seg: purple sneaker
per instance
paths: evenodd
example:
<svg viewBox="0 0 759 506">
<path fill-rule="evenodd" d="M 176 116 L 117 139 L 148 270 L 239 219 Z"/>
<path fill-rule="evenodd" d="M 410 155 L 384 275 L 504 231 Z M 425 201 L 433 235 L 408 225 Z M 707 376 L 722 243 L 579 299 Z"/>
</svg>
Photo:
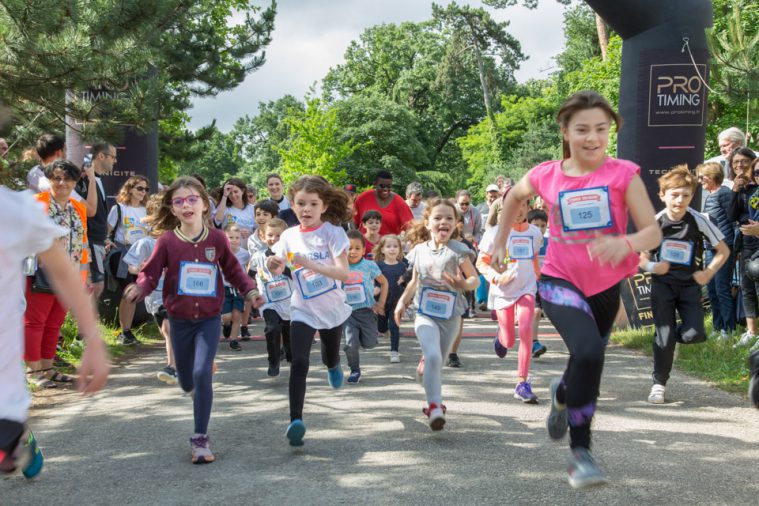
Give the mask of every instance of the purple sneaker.
<svg viewBox="0 0 759 506">
<path fill-rule="evenodd" d="M 210 463 L 214 462 L 215 458 L 209 447 L 209 439 L 207 435 L 195 435 L 190 438 L 192 454 L 192 464 L 199 464 Z"/>
<path fill-rule="evenodd" d="M 526 382 L 520 382 L 516 387 L 514 393 L 514 398 L 520 400 L 525 403 L 532 404 L 537 404 L 538 400 L 537 396 L 532 392 L 530 383 L 525 381 Z"/>
<path fill-rule="evenodd" d="M 500 343 L 498 335 L 496 335 L 493 342 L 494 348 L 496 355 L 500 358 L 504 358 L 507 354 L 508 350 L 509 349 L 505 347 Z"/>
</svg>

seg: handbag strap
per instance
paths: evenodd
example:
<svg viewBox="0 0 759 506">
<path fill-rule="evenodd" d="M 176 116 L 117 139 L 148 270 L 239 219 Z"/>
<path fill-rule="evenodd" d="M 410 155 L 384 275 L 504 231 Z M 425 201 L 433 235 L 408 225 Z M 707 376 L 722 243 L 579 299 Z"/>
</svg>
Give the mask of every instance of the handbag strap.
<svg viewBox="0 0 759 506">
<path fill-rule="evenodd" d="M 116 225 L 111 231 L 111 233 L 109 239 L 111 242 L 115 242 L 115 237 L 116 231 L 119 226 L 121 226 L 122 217 L 122 213 L 121 206 L 117 201 L 115 205 L 117 208 L 117 221 Z"/>
</svg>

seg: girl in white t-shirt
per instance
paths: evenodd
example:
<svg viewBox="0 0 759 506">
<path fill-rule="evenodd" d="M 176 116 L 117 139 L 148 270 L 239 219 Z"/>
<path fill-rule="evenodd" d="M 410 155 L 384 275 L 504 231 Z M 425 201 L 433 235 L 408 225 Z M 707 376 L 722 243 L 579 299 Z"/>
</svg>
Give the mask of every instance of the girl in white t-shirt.
<svg viewBox="0 0 759 506">
<path fill-rule="evenodd" d="M 217 206 L 214 218 L 216 226 L 224 229 L 227 225 L 235 223 L 240 229 L 241 235 L 241 246 L 247 250 L 248 238 L 256 228 L 255 213 L 254 206 L 248 204 L 246 195 L 247 191 L 247 187 L 244 181 L 238 178 L 230 178 L 223 186 L 222 195 Z"/>
<path fill-rule="evenodd" d="M 445 423 L 445 407 L 442 402 L 442 386 L 441 377 L 443 357 L 448 355 L 459 331 L 461 319 L 467 305 L 464 292 L 477 289 L 479 278 L 469 257 L 469 248 L 457 240 L 451 240 L 457 225 L 457 210 L 452 202 L 440 199 L 429 201 L 423 215 L 423 220 L 411 227 L 408 236 L 414 245 L 407 258 L 413 269 L 412 278 L 398 302 L 394 312 L 395 321 L 400 326 L 401 319 L 412 298 L 417 309 L 415 321 L 415 331 L 423 353 L 424 367 L 423 380 L 428 406 L 422 410 L 427 416 L 432 430 L 441 430 Z"/>
<path fill-rule="evenodd" d="M 107 219 L 108 227 L 108 237 L 106 244 L 109 254 L 107 260 L 107 270 L 119 285 L 120 292 L 124 290 L 127 285 L 135 281 L 136 276 L 130 273 L 124 258 L 131 246 L 148 235 L 148 228 L 144 222 L 147 214 L 146 207 L 149 196 L 149 180 L 142 176 L 132 176 L 122 185 L 116 198 L 116 204 L 111 208 Z M 120 344 L 129 345 L 137 344 L 137 340 L 130 330 L 137 305 L 122 298 L 119 303 L 118 314 L 121 331 L 118 340 Z"/>
<path fill-rule="evenodd" d="M 491 267 L 491 257 L 494 239 L 498 231 L 499 224 L 486 231 L 479 246 L 480 250 L 477 266 L 484 277 L 490 284 L 489 299 L 489 309 L 495 309 L 499 326 L 494 342 L 495 353 L 502 359 L 515 344 L 515 314 L 518 321 L 520 342 L 518 356 L 517 384 L 515 388 L 514 398 L 530 404 L 537 404 L 538 398 L 532 391 L 528 378 L 529 369 L 532 352 L 533 318 L 535 310 L 535 297 L 540 269 L 538 256 L 542 243 L 542 234 L 538 228 L 526 222 L 528 206 L 526 201 L 521 203 L 512 228 L 507 241 L 509 256 L 507 269 L 501 274 Z"/>
<path fill-rule="evenodd" d="M 289 383 L 290 415 L 291 422 L 285 432 L 291 446 L 301 446 L 306 429 L 302 419 L 310 352 L 313 339 L 318 329 L 321 342 L 322 360 L 327 367 L 329 384 L 336 389 L 342 386 L 343 374 L 340 364 L 340 342 L 343 324 L 351 314 L 351 308 L 346 302 L 342 284 L 349 276 L 348 254 L 349 242 L 345 231 L 338 225 L 349 218 L 348 196 L 342 191 L 332 186 L 323 178 L 316 176 L 303 176 L 292 185 L 293 209 L 301 225 L 287 229 L 272 249 L 274 256 L 268 257 L 266 264 L 272 275 L 276 277 L 289 267 L 293 280 L 294 289 L 290 299 L 291 321 L 290 335 L 292 359 Z"/>
</svg>

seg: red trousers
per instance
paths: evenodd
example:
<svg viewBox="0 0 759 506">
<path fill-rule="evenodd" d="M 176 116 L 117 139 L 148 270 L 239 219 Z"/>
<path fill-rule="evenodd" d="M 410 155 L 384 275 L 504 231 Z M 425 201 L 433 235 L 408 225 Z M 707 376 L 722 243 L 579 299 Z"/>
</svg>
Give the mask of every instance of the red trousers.
<svg viewBox="0 0 759 506">
<path fill-rule="evenodd" d="M 26 310 L 24 314 L 25 351 L 24 359 L 28 362 L 34 362 L 44 359 L 54 360 L 60 329 L 65 319 L 67 311 L 58 301 L 55 295 L 51 294 L 31 292 L 31 278 L 27 278 L 26 291 Z"/>
</svg>

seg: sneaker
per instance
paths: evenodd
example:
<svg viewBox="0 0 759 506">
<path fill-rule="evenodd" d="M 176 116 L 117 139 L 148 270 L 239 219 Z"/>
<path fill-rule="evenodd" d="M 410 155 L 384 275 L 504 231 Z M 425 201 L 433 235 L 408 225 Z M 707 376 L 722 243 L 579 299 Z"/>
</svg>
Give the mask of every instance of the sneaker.
<svg viewBox="0 0 759 506">
<path fill-rule="evenodd" d="M 723 341 L 726 341 L 730 339 L 730 334 L 724 329 L 723 329 L 719 331 L 720 334 L 719 339 Z"/>
<path fill-rule="evenodd" d="M 117 338 L 118 344 L 126 346 L 132 346 L 137 344 L 140 342 L 136 338 L 132 333 L 131 330 L 127 330 L 121 332 Z"/>
<path fill-rule="evenodd" d="M 739 340 L 733 346 L 733 348 L 743 347 L 749 345 L 753 342 L 756 337 L 748 330 L 741 335 Z"/>
<path fill-rule="evenodd" d="M 37 444 L 36 438 L 31 430 L 25 428 L 18 440 L 14 449 L 10 453 L 0 452 L 0 473 L 7 474 L 13 473 L 20 469 L 27 479 L 32 479 L 39 475 L 43 466 L 44 460 L 43 455 Z"/>
<path fill-rule="evenodd" d="M 207 435 L 194 435 L 190 439 L 192 454 L 192 464 L 201 464 L 214 462 L 215 458 L 209 447 L 209 439 Z"/>
<path fill-rule="evenodd" d="M 231 334 L 231 328 L 232 328 L 231 324 L 224 324 L 222 327 L 222 333 L 225 340 L 230 338 Z"/>
<path fill-rule="evenodd" d="M 442 430 L 445 424 L 445 412 L 446 410 L 444 405 L 439 405 L 435 403 L 430 403 L 427 408 L 423 408 L 423 412 L 428 418 L 430 428 L 434 431 L 438 431 Z"/>
<path fill-rule="evenodd" d="M 236 339 L 232 339 L 229 344 L 229 348 L 234 351 L 242 351 L 242 347 Z"/>
<path fill-rule="evenodd" d="M 539 357 L 547 351 L 547 347 L 538 341 L 536 339 L 534 342 L 533 340 L 532 352 L 532 356 L 533 358 L 537 358 Z"/>
<path fill-rule="evenodd" d="M 648 398 L 648 402 L 654 404 L 665 404 L 665 386 L 658 384 L 653 384 L 650 391 Z"/>
<path fill-rule="evenodd" d="M 447 360 L 446 365 L 446 366 L 454 368 L 460 368 L 462 365 L 457 353 L 450 353 Z"/>
<path fill-rule="evenodd" d="M 352 370 L 348 377 L 347 382 L 348 383 L 354 384 L 358 384 L 360 380 L 361 374 L 360 370 Z"/>
<path fill-rule="evenodd" d="M 537 396 L 532 392 L 530 383 L 526 381 L 517 384 L 514 393 L 514 398 L 528 404 L 537 404 L 538 400 Z"/>
<path fill-rule="evenodd" d="M 170 366 L 167 366 L 161 370 L 157 374 L 157 378 L 161 381 L 165 382 L 166 384 L 173 385 L 177 383 L 177 374 L 176 369 Z"/>
<path fill-rule="evenodd" d="M 423 379 L 424 368 L 425 360 L 424 362 L 424 357 L 422 356 L 418 364 L 416 372 L 417 376 L 417 380 L 420 384 L 421 383 Z"/>
<path fill-rule="evenodd" d="M 603 473 L 599 468 L 589 450 L 582 447 L 577 447 L 570 450 L 570 455 L 568 461 L 568 468 L 567 468 L 569 484 L 574 488 L 583 488 L 598 485 L 605 484 L 607 481 Z"/>
<path fill-rule="evenodd" d="M 270 364 L 267 371 L 267 375 L 270 377 L 276 377 L 278 376 L 280 372 L 280 368 L 278 363 L 276 364 Z"/>
<path fill-rule="evenodd" d="M 334 367 L 328 369 L 328 381 L 330 386 L 335 389 L 339 389 L 342 385 L 344 376 L 341 366 L 339 364 Z"/>
<path fill-rule="evenodd" d="M 556 378 L 551 382 L 550 387 L 551 408 L 546 422 L 548 433 L 551 438 L 557 440 L 563 438 L 567 431 L 568 427 L 568 419 L 566 405 L 559 403 L 556 398 L 556 393 L 561 383 L 561 378 Z"/>
<path fill-rule="evenodd" d="M 391 351 L 390 354 L 390 363 L 399 363 L 401 362 L 400 358 L 399 353 L 398 351 Z"/>
<path fill-rule="evenodd" d="M 301 419 L 294 419 L 288 426 L 286 432 L 286 436 L 289 441 L 290 446 L 303 446 L 303 438 L 306 432 L 306 428 L 305 425 Z"/>
<path fill-rule="evenodd" d="M 759 409 L 759 349 L 750 355 L 748 361 L 751 374 L 749 385 L 748 394 L 750 399 L 756 408 Z"/>
<path fill-rule="evenodd" d="M 251 338 L 247 325 L 242 325 L 240 329 L 240 336 L 242 341 L 249 341 L 252 339 Z"/>
<path fill-rule="evenodd" d="M 509 349 L 504 346 L 501 343 L 497 334 L 494 338 L 493 344 L 496 355 L 500 358 L 504 358 L 507 354 L 508 350 Z"/>
</svg>

